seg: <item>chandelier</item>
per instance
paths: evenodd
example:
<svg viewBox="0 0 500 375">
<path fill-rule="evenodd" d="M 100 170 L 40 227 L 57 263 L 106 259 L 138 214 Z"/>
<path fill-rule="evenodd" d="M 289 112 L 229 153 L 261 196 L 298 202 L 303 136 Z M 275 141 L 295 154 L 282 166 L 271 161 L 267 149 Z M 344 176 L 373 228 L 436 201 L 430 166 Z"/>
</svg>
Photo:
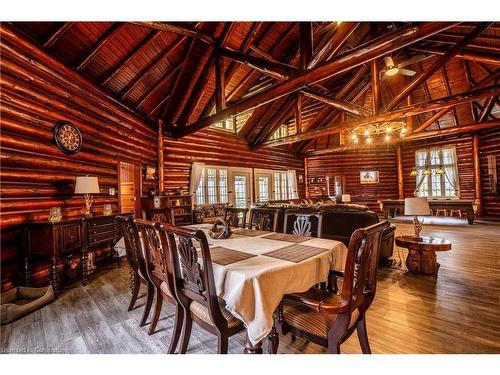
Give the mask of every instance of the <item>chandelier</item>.
<svg viewBox="0 0 500 375">
<path fill-rule="evenodd" d="M 364 139 L 365 143 L 370 144 L 372 143 L 374 139 L 383 137 L 384 141 L 389 142 L 394 137 L 398 137 L 402 138 L 406 135 L 408 130 L 405 122 L 401 121 L 390 121 L 388 122 L 378 123 L 365 125 L 361 125 L 353 129 L 351 137 L 352 141 L 356 144 L 360 142 L 360 139 Z"/>
</svg>

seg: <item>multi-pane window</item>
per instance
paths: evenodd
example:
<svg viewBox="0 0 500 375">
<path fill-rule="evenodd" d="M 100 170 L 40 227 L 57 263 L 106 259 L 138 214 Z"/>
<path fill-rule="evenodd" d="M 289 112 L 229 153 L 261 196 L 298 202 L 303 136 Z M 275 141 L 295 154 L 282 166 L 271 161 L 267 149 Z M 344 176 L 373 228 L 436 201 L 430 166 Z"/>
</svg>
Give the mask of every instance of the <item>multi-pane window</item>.
<svg viewBox="0 0 500 375">
<path fill-rule="evenodd" d="M 267 176 L 259 176 L 258 179 L 259 190 L 258 202 L 265 202 L 269 201 L 269 177 Z"/>
<path fill-rule="evenodd" d="M 210 167 L 205 167 L 196 193 L 196 202 L 198 205 L 222 203 L 228 203 L 228 188 L 227 169 Z"/>
<path fill-rule="evenodd" d="M 247 177 L 242 175 L 236 175 L 234 177 L 235 203 L 235 207 L 238 208 L 246 208 L 247 206 Z"/>
<path fill-rule="evenodd" d="M 284 200 L 289 199 L 289 187 L 287 181 L 287 176 L 286 172 L 275 172 L 274 175 L 274 200 Z"/>
<path fill-rule="evenodd" d="M 271 139 L 278 139 L 286 137 L 289 134 L 288 129 L 288 125 L 284 124 L 283 124 L 275 131 L 271 137 Z"/>
<path fill-rule="evenodd" d="M 213 125 L 213 127 L 224 130 L 232 132 L 235 132 L 234 121 L 231 117 L 231 119 L 227 119 L 217 123 Z"/>
<path fill-rule="evenodd" d="M 458 195 L 459 187 L 455 148 L 451 147 L 438 148 L 427 150 L 418 150 L 415 155 L 416 169 L 417 174 L 416 179 L 417 192 L 418 196 L 437 197 L 455 197 Z"/>
</svg>

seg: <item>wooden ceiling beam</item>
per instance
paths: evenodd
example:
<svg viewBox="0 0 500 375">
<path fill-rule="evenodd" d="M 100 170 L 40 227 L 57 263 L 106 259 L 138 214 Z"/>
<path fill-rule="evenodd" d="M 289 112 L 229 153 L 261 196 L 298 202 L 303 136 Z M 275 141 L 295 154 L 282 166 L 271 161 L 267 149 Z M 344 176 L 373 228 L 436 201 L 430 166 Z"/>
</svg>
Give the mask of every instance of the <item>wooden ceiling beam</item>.
<svg viewBox="0 0 500 375">
<path fill-rule="evenodd" d="M 172 78 L 175 73 L 179 70 L 181 66 L 179 64 L 178 66 L 174 66 L 166 73 L 162 79 L 161 79 L 145 93 L 143 95 L 138 101 L 138 104 L 136 104 L 136 107 L 139 108 L 143 106 L 150 98 L 152 94 L 166 82 Z"/>
<path fill-rule="evenodd" d="M 483 110 L 481 112 L 479 116 L 479 122 L 485 121 L 489 116 L 492 110 L 495 105 L 497 98 L 498 100 L 498 95 L 487 98 L 483 106 Z"/>
<path fill-rule="evenodd" d="M 295 116 L 295 120 L 296 132 L 301 134 L 302 130 L 302 95 L 299 93 L 296 94 L 294 112 Z"/>
<path fill-rule="evenodd" d="M 414 129 L 414 132 L 417 133 L 424 131 L 426 129 L 436 121 L 447 113 L 455 107 L 453 106 L 449 106 L 442 109 L 421 124 L 421 125 Z M 497 68 L 495 71 L 475 84 L 472 84 L 469 86 L 471 90 L 474 89 L 480 89 L 486 86 L 497 79 L 500 75 L 500 68 Z M 483 120 L 475 119 L 478 122 Z"/>
<path fill-rule="evenodd" d="M 213 72 L 218 55 L 219 48 L 224 46 L 228 41 L 231 31 L 234 26 L 234 23 L 230 22 L 229 23 L 225 23 L 222 31 L 217 43 L 216 48 L 212 48 L 199 76 L 198 76 L 191 92 L 188 96 L 188 99 L 177 121 L 177 127 L 183 127 L 188 122 L 192 113 L 198 105 L 205 92 L 206 86 Z"/>
<path fill-rule="evenodd" d="M 330 126 L 315 130 L 308 131 L 298 135 L 293 135 L 279 140 L 263 143 L 267 146 L 277 146 L 292 143 L 303 140 L 315 138 L 330 134 L 334 134 L 347 129 L 351 129 L 357 126 L 366 125 L 381 122 L 398 120 L 407 117 L 442 109 L 452 105 L 455 106 L 465 104 L 471 101 L 500 94 L 500 84 L 496 84 L 481 89 L 470 91 L 423 103 L 416 104 L 389 112 L 365 117 L 334 124 Z"/>
<path fill-rule="evenodd" d="M 120 91 L 119 96 L 123 99 L 130 95 L 132 91 L 136 88 L 139 83 L 153 71 L 169 57 L 176 50 L 188 38 L 184 36 L 177 39 L 165 48 L 163 52 L 159 54 L 135 76 L 133 80 L 131 80 L 127 86 L 126 86 Z"/>
<path fill-rule="evenodd" d="M 458 127 L 454 127 L 445 129 L 410 135 L 392 141 L 389 145 L 404 143 L 408 142 L 447 137 L 489 129 L 500 127 L 500 121 L 498 120 L 488 122 L 474 123 Z M 376 143 L 369 146 L 352 145 L 335 147 L 326 149 L 310 151 L 305 156 L 307 157 L 325 155 L 335 153 L 343 153 L 351 151 L 356 151 L 361 152 L 388 147 L 388 143 Z"/>
<path fill-rule="evenodd" d="M 305 70 L 307 69 L 313 55 L 313 29 L 312 22 L 299 22 L 299 63 L 300 69 Z"/>
<path fill-rule="evenodd" d="M 61 25 L 46 38 L 45 42 L 41 45 L 45 48 L 49 48 L 59 40 L 62 35 L 75 23 L 73 22 L 65 22 Z"/>
<path fill-rule="evenodd" d="M 218 56 L 217 54 L 215 62 L 215 95 L 216 111 L 218 112 L 222 110 L 226 107 L 225 87 L 225 83 L 224 64 L 219 54 Z"/>
<path fill-rule="evenodd" d="M 111 68 L 109 72 L 105 76 L 103 80 L 102 78 L 101 84 L 106 85 L 118 74 L 130 64 L 146 47 L 163 33 L 159 31 L 150 31 L 129 53 L 125 55 L 125 56 L 115 67 Z"/>
<path fill-rule="evenodd" d="M 456 25 L 455 23 L 428 22 L 430 23 L 410 24 L 380 37 L 333 59 L 329 62 L 315 68 L 296 75 L 261 92 L 245 99 L 231 106 L 220 112 L 197 121 L 193 124 L 174 133 L 175 137 L 179 138 L 200 130 L 212 124 L 237 114 L 268 103 L 278 98 L 299 90 L 305 86 L 339 74 L 346 71 L 397 50 L 405 47 Z"/>
<path fill-rule="evenodd" d="M 121 23 L 113 23 L 108 29 L 89 50 L 76 66 L 76 70 L 83 70 L 97 55 L 104 46 L 110 41 L 121 31 L 125 24 Z"/>
<path fill-rule="evenodd" d="M 406 86 L 403 90 L 390 101 L 386 107 L 386 111 L 390 111 L 400 104 L 405 98 L 443 66 L 452 58 L 480 34 L 494 24 L 494 22 L 486 22 L 478 24 L 478 26 L 459 42 L 451 48 L 443 55 L 434 62 L 428 69 L 412 80 L 410 84 Z"/>
<path fill-rule="evenodd" d="M 251 148 L 257 147 L 261 143 L 271 137 L 274 132 L 282 125 L 284 120 L 290 115 L 292 110 L 294 106 L 294 99 L 288 97 L 284 98 L 278 110 L 272 112 L 273 114 L 270 120 L 266 122 L 266 126 L 262 127 L 258 134 L 250 144 Z"/>
<path fill-rule="evenodd" d="M 479 63 L 483 63 L 497 66 L 500 65 L 500 58 L 498 55 L 481 53 L 474 51 L 470 51 L 465 49 L 454 56 L 456 58 L 460 58 L 462 59 Z M 448 49 L 444 48 L 415 46 L 409 48 L 415 52 L 428 53 L 438 55 L 443 55 L 447 53 Z"/>
<path fill-rule="evenodd" d="M 208 45 L 215 46 L 216 44 L 216 39 L 211 35 L 200 30 L 195 27 L 185 26 L 178 23 L 159 22 L 151 21 L 145 21 L 143 22 L 132 22 L 132 23 L 140 26 L 147 27 L 162 31 L 174 33 L 190 37 L 199 40 L 208 44 Z"/>
<path fill-rule="evenodd" d="M 329 96 L 308 88 L 299 91 L 304 95 L 313 99 L 320 101 L 333 107 L 349 113 L 359 117 L 372 115 L 371 111 L 359 105 Z"/>
</svg>

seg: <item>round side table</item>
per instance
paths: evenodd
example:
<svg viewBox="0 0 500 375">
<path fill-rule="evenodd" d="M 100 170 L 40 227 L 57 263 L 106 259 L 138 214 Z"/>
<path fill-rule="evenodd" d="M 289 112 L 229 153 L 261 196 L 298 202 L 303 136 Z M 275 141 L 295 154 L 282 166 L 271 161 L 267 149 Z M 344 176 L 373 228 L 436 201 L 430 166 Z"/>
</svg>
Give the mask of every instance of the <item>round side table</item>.
<svg viewBox="0 0 500 375">
<path fill-rule="evenodd" d="M 436 251 L 444 251 L 451 250 L 451 242 L 445 239 L 434 237 L 418 237 L 407 235 L 402 236 L 397 236 L 395 239 L 396 245 L 401 247 L 408 248 L 409 252 L 406 262 L 406 265 L 409 271 L 433 276 L 437 278 L 438 271 L 440 266 L 436 259 Z"/>
</svg>

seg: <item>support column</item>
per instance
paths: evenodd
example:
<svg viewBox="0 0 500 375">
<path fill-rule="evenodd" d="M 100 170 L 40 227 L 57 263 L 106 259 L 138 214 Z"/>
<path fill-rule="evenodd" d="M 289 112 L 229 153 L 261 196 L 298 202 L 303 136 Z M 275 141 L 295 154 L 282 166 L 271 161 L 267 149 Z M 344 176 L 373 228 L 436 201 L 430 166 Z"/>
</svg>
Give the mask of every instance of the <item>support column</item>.
<svg viewBox="0 0 500 375">
<path fill-rule="evenodd" d="M 397 172 L 398 192 L 398 196 L 399 200 L 404 198 L 404 188 L 403 175 L 402 154 L 401 147 L 399 144 L 396 149 L 397 165 Z"/>
<path fill-rule="evenodd" d="M 477 134 L 473 136 L 473 166 L 474 172 L 475 194 L 475 203 L 477 206 L 477 216 L 481 217 L 483 215 L 482 192 L 481 176 L 480 172 L 479 143 L 479 137 Z"/>
<path fill-rule="evenodd" d="M 158 146 L 157 150 L 158 158 L 158 164 L 157 168 L 158 172 L 158 192 L 159 194 L 163 192 L 165 188 L 164 183 L 164 153 L 163 124 L 163 120 L 159 119 L 158 122 Z"/>
<path fill-rule="evenodd" d="M 308 199 L 309 199 L 309 183 L 308 166 L 308 162 L 307 164 L 308 159 L 306 156 L 304 159 L 305 175 L 304 179 L 305 181 L 305 198 Z"/>
</svg>

